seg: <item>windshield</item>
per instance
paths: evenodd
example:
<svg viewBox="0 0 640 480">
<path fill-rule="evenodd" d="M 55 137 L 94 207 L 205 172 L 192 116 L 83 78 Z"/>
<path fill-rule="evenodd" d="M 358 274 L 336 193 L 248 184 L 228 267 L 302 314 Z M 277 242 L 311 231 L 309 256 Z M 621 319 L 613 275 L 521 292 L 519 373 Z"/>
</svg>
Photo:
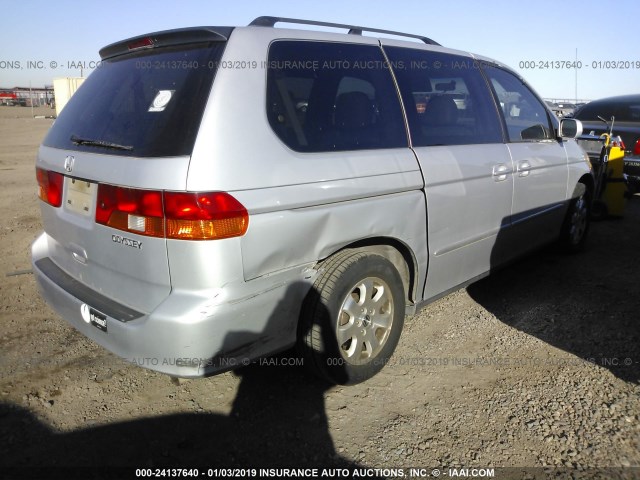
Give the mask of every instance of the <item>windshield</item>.
<svg viewBox="0 0 640 480">
<path fill-rule="evenodd" d="M 161 157 L 187 155 L 191 154 L 203 112 L 211 87 L 217 64 L 224 48 L 224 43 L 161 48 L 118 57 L 105 61 L 87 79 L 69 101 L 45 138 L 43 144 L 50 147 L 85 151 L 142 157 Z"/>
</svg>

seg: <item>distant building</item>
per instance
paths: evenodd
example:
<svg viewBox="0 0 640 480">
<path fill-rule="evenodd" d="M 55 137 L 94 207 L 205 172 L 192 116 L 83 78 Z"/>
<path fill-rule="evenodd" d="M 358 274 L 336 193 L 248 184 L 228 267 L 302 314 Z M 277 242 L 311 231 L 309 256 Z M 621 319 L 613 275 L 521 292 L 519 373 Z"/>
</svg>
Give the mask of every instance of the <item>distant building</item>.
<svg viewBox="0 0 640 480">
<path fill-rule="evenodd" d="M 54 101 L 54 97 L 53 86 L 46 86 L 43 88 L 18 87 L 8 88 L 0 87 L 0 105 L 25 106 L 50 106 Z"/>
</svg>

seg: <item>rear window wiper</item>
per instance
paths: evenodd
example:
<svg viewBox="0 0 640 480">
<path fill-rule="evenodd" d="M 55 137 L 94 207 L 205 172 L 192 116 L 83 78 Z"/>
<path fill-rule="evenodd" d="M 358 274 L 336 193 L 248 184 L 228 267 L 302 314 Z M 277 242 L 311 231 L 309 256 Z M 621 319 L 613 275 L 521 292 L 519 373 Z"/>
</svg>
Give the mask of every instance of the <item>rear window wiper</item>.
<svg viewBox="0 0 640 480">
<path fill-rule="evenodd" d="M 101 140 L 85 139 L 73 135 L 69 138 L 74 144 L 79 145 L 94 146 L 101 147 L 118 150 L 131 151 L 133 150 L 133 146 L 122 145 L 106 141 Z"/>
</svg>

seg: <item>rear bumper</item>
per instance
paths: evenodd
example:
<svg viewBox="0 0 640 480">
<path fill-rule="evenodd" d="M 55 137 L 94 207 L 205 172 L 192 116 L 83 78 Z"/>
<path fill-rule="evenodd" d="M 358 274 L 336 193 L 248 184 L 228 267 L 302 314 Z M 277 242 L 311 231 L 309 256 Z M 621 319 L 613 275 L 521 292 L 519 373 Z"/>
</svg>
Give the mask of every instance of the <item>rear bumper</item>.
<svg viewBox="0 0 640 480">
<path fill-rule="evenodd" d="M 300 306 L 313 281 L 312 272 L 308 267 L 300 267 L 266 278 L 230 285 L 220 289 L 199 291 L 174 291 L 152 312 L 139 312 L 106 297 L 70 277 L 49 258 L 46 239 L 44 233 L 32 244 L 32 261 L 34 275 L 43 298 L 59 315 L 80 332 L 113 353 L 134 364 L 177 377 L 189 378 L 206 376 L 246 365 L 255 359 L 288 348 L 295 343 Z M 106 319 L 106 328 L 99 328 L 87 315 L 88 309 Z"/>
<path fill-rule="evenodd" d="M 624 173 L 628 175 L 629 177 L 633 177 L 636 181 L 640 179 L 640 156 L 632 156 L 626 155 L 623 160 L 624 164 Z"/>
</svg>

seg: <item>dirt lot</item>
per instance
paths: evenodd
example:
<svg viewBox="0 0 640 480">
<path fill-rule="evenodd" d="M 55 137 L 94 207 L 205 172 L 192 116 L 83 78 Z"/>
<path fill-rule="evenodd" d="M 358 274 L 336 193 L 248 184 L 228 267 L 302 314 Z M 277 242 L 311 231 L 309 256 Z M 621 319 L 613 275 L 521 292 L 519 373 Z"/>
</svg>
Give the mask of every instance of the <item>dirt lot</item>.
<svg viewBox="0 0 640 480">
<path fill-rule="evenodd" d="M 640 296 L 638 286 L 640 231 L 640 195 L 630 201 L 624 218 L 592 224 L 587 253 L 567 257 L 550 247 L 484 280 L 441 299 L 408 321 L 392 362 L 374 379 L 354 387 L 330 387 L 309 377 L 289 353 L 236 372 L 201 380 L 173 383 L 168 377 L 128 364 L 78 334 L 46 306 L 38 296 L 30 269 L 29 246 L 41 229 L 33 166 L 36 149 L 53 120 L 31 117 L 31 108 L 0 107 L 0 347 L 0 478 L 79 478 L 89 471 L 54 469 L 50 467 L 122 466 L 143 467 L 328 467 L 394 469 L 407 467 L 440 468 L 443 476 L 454 476 L 450 468 L 513 467 L 496 471 L 496 478 L 540 478 L 569 472 L 582 478 L 640 478 Z M 400 472 L 367 470 L 380 476 L 401 476 Z M 105 475 L 133 477 L 133 469 Z"/>
</svg>

